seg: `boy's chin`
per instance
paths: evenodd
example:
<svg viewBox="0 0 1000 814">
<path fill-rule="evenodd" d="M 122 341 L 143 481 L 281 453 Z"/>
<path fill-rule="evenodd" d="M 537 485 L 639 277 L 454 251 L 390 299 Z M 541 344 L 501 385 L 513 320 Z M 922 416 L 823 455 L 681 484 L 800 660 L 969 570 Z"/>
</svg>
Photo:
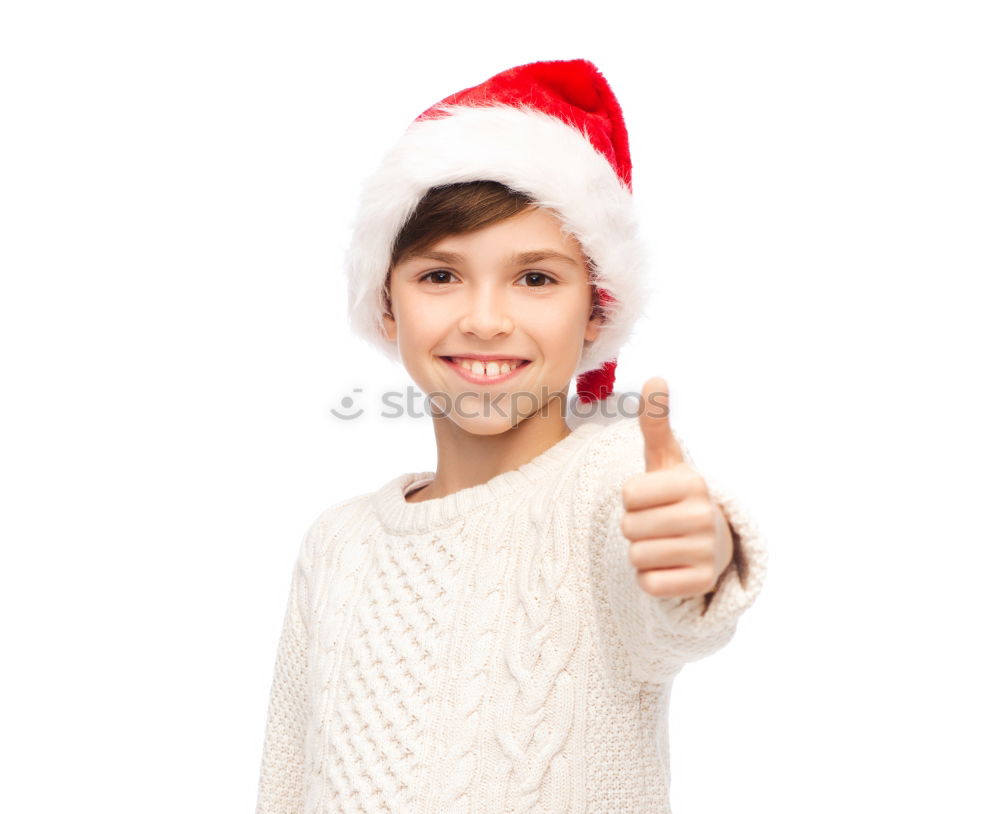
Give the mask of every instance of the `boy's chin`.
<svg viewBox="0 0 1000 814">
<path fill-rule="evenodd" d="M 499 435 L 509 431 L 514 428 L 516 421 L 510 417 L 495 416 L 489 417 L 463 417 L 451 415 L 446 418 L 452 421 L 458 428 L 472 435 L 485 436 Z"/>
<path fill-rule="evenodd" d="M 565 416 L 563 399 L 557 398 L 546 399 L 544 394 L 526 392 L 512 395 L 507 394 L 497 399 L 487 397 L 474 399 L 460 398 L 452 401 L 445 397 L 431 397 L 431 410 L 436 420 L 448 420 L 460 429 L 472 435 L 485 436 L 499 435 L 514 429 L 528 421 L 553 419 L 558 420 L 560 412 Z"/>
<path fill-rule="evenodd" d="M 470 417 L 448 416 L 446 420 L 450 420 L 460 429 L 472 435 L 483 436 L 496 436 L 518 428 L 527 422 L 536 420 L 540 417 L 540 413 L 517 416 Z"/>
</svg>

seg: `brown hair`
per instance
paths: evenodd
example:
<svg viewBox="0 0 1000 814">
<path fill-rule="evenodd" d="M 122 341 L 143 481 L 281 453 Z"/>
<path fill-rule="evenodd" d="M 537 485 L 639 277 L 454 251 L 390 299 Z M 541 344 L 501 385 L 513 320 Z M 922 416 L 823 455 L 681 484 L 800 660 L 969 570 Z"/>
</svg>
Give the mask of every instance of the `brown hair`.
<svg viewBox="0 0 1000 814">
<path fill-rule="evenodd" d="M 537 204 L 530 196 L 498 182 L 488 179 L 434 186 L 426 193 L 396 238 L 391 255 L 390 269 L 411 255 L 427 249 L 447 236 L 475 231 L 516 215 Z M 596 313 L 601 311 L 596 286 L 592 285 L 592 300 Z M 391 304 L 389 293 L 389 278 L 387 273 L 384 288 L 385 302 Z M 593 270 L 588 258 L 588 269 Z"/>
</svg>

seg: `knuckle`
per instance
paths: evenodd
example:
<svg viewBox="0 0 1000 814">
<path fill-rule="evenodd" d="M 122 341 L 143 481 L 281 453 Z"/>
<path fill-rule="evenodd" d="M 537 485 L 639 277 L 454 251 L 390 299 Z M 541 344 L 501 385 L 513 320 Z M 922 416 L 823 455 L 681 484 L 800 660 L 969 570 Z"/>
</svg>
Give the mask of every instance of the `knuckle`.
<svg viewBox="0 0 1000 814">
<path fill-rule="evenodd" d="M 685 474 L 685 484 L 689 493 L 694 494 L 707 494 L 707 489 L 705 481 L 699 473 L 692 468 L 688 467 Z"/>
<path fill-rule="evenodd" d="M 714 514 L 712 506 L 709 501 L 700 500 L 692 511 L 692 519 L 700 528 L 714 528 Z"/>
<path fill-rule="evenodd" d="M 714 564 L 715 556 L 715 538 L 708 535 L 702 535 L 700 540 L 696 554 L 696 561 L 701 563 L 706 568 L 710 568 Z"/>
</svg>

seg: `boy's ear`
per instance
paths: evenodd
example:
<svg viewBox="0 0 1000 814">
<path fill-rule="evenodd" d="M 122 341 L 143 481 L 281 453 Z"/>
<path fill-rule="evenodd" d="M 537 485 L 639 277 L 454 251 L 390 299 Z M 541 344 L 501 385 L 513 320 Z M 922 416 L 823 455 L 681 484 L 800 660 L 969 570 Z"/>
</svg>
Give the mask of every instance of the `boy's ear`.
<svg viewBox="0 0 1000 814">
<path fill-rule="evenodd" d="M 391 341 L 396 341 L 396 322 L 391 313 L 384 313 L 382 316 L 382 321 L 383 331 L 387 339 Z"/>
<path fill-rule="evenodd" d="M 601 306 L 597 293 L 596 288 L 592 288 L 592 307 L 590 317 L 585 330 L 585 341 L 590 342 L 595 341 L 598 337 L 605 320 L 604 310 Z"/>
<path fill-rule="evenodd" d="M 396 327 L 396 322 L 392 313 L 392 306 L 388 281 L 383 285 L 383 297 L 385 304 L 385 309 L 381 317 L 383 331 L 387 339 L 391 341 L 396 341 L 397 336 Z"/>
</svg>

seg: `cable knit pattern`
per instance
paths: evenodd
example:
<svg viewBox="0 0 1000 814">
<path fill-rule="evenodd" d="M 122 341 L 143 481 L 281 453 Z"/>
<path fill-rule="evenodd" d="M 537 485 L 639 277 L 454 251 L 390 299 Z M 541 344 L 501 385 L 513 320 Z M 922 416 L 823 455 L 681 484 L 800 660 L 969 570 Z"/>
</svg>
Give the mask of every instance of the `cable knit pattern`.
<svg viewBox="0 0 1000 814">
<path fill-rule="evenodd" d="M 667 717 L 671 682 L 685 663 L 710 655 L 732 638 L 739 618 L 759 594 L 766 571 L 766 548 L 749 516 L 702 471 L 735 532 L 736 554 L 713 595 L 683 599 L 651 597 L 639 588 L 620 527 L 622 483 L 644 469 L 643 440 L 636 418 L 606 424 L 586 423 L 525 465 L 443 498 L 407 503 L 404 495 L 434 478 L 430 472 L 402 474 L 375 491 L 330 507 L 309 527 L 296 561 L 275 665 L 260 775 L 257 814 L 331 814 L 338 812 L 436 814 L 669 812 L 669 749 Z"/>
</svg>

